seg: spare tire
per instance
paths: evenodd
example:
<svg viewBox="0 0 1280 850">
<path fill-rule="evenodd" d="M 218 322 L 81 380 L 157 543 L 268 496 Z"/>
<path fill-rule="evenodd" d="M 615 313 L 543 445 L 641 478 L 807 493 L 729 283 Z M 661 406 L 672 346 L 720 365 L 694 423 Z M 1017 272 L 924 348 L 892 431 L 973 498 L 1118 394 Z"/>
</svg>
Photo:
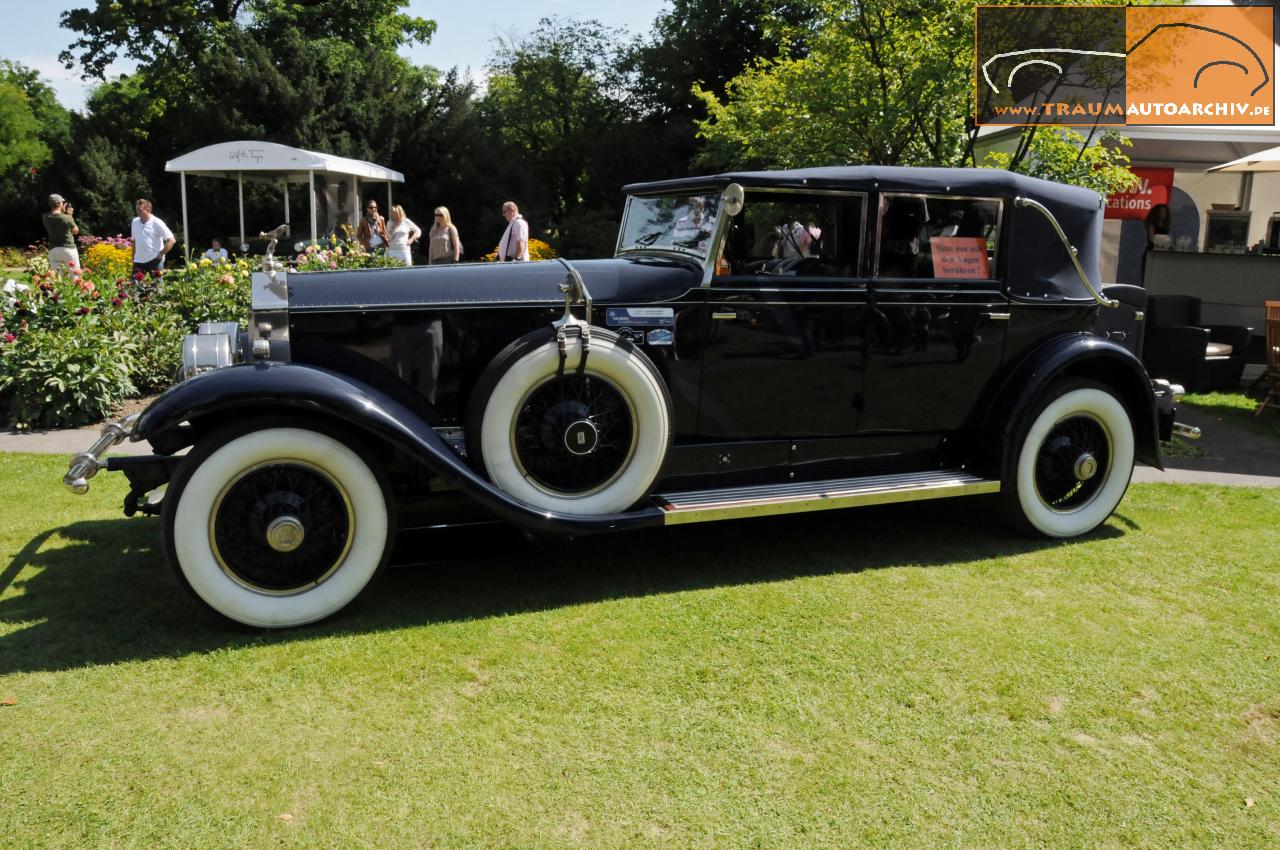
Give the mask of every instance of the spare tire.
<svg viewBox="0 0 1280 850">
<path fill-rule="evenodd" d="M 593 326 L 584 369 L 580 369 L 583 341 L 571 333 L 563 361 L 550 329 L 539 330 L 519 339 L 494 358 L 480 378 L 469 402 L 466 430 L 469 455 L 495 485 L 523 502 L 545 510 L 582 515 L 610 514 L 627 510 L 650 492 L 664 462 L 671 435 L 671 404 L 667 388 L 655 366 L 643 352 L 613 332 Z"/>
</svg>

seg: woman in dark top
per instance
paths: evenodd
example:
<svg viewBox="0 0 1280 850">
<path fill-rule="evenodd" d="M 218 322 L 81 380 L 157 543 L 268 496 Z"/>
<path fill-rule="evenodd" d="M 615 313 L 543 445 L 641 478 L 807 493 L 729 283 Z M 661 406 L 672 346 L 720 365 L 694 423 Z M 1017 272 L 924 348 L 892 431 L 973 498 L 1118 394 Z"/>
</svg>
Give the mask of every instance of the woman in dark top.
<svg viewBox="0 0 1280 850">
<path fill-rule="evenodd" d="M 1168 235 L 1170 230 L 1170 209 L 1167 204 L 1155 204 L 1145 218 L 1145 225 L 1147 237 L 1146 250 L 1152 250 L 1155 245 L 1154 236 L 1159 235 Z"/>
</svg>

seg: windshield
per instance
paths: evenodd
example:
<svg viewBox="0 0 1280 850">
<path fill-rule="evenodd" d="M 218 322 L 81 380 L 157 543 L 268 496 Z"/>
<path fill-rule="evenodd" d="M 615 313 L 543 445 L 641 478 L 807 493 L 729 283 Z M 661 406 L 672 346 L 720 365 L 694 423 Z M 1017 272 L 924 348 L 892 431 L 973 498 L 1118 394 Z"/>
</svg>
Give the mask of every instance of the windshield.
<svg viewBox="0 0 1280 850">
<path fill-rule="evenodd" d="M 718 194 L 701 194 L 648 197 L 631 196 L 628 200 L 622 226 L 619 251 L 651 249 L 672 250 L 705 259 L 708 254 L 722 200 Z"/>
</svg>

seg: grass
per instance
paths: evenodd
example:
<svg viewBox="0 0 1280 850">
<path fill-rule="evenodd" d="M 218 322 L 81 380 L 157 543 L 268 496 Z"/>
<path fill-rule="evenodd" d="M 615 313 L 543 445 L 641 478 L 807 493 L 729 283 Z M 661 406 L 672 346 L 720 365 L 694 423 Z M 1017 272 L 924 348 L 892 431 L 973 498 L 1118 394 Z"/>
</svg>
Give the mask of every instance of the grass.
<svg viewBox="0 0 1280 850">
<path fill-rule="evenodd" d="M 1274 403 L 1256 417 L 1253 412 L 1258 408 L 1259 400 L 1242 393 L 1213 392 L 1200 394 L 1187 394 L 1184 398 L 1184 403 L 1199 408 L 1216 416 L 1219 420 L 1245 428 L 1255 433 L 1275 439 L 1280 440 L 1280 411 Z"/>
<path fill-rule="evenodd" d="M 550 553 L 533 552 L 492 533 L 419 547 L 431 565 L 388 571 L 352 609 L 324 624 L 283 634 L 237 630 L 212 617 L 181 592 L 159 556 L 157 521 L 118 517 L 123 482 L 103 474 L 85 498 L 57 487 L 63 459 L 7 455 L 0 462 L 9 497 L 0 509 L 0 695 L 16 702 L 0 708 L 0 844 L 16 847 L 594 847 L 1002 847 L 1276 847 L 1280 830 L 1280 490 L 1134 485 L 1116 517 L 1088 539 L 1054 545 L 1012 538 L 992 519 L 993 501 L 978 499 L 683 528 L 593 540 Z"/>
</svg>

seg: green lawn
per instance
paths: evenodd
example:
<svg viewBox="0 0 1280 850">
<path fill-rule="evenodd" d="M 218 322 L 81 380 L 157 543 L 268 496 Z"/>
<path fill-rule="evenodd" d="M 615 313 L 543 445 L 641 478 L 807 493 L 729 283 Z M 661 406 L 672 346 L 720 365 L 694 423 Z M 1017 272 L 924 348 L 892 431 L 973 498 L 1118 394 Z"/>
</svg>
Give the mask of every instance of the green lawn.
<svg viewBox="0 0 1280 850">
<path fill-rule="evenodd" d="M 1274 402 L 1258 415 L 1253 415 L 1261 400 L 1242 393 L 1213 392 L 1200 394 L 1187 394 L 1183 402 L 1212 414 L 1220 420 L 1242 427 L 1259 434 L 1280 440 L 1280 410 Z"/>
<path fill-rule="evenodd" d="M 0 455 L 0 669 L 0 760 L 0 845 L 7 847 L 808 848 L 1277 847 L 1280 829 L 1280 490 L 1135 485 L 1110 524 L 1086 540 L 1053 546 L 1009 537 L 986 498 L 685 528 L 589 541 L 561 553 L 531 552 L 493 533 L 423 548 L 444 562 L 388 572 L 354 608 L 324 624 L 284 634 L 237 630 L 211 617 L 181 592 L 161 562 L 157 520 L 118 517 L 123 482 L 103 474 L 88 497 L 69 496 L 58 485 L 63 458 Z"/>
</svg>

